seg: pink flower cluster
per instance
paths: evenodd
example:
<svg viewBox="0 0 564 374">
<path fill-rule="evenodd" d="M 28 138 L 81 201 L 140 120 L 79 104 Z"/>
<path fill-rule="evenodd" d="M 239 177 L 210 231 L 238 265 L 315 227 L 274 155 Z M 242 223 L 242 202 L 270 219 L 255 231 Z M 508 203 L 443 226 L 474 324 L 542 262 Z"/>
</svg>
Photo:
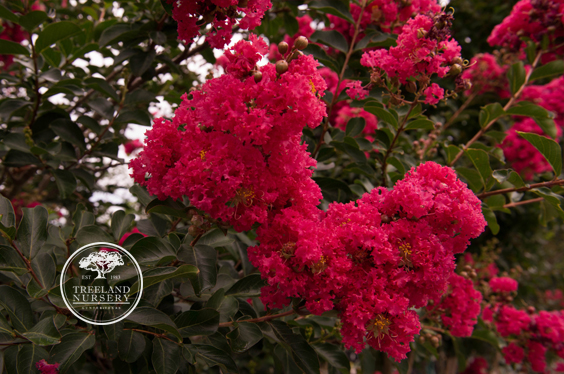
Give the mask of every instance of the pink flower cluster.
<svg viewBox="0 0 564 374">
<path fill-rule="evenodd" d="M 464 71 L 462 75 L 462 79 L 468 79 L 472 84 L 472 89 L 466 91 L 466 95 L 470 95 L 472 91 L 482 94 L 489 92 L 494 92 L 502 98 L 506 98 L 510 96 L 506 77 L 507 65 L 500 66 L 495 56 L 488 53 L 475 55 L 470 61 L 469 68 Z"/>
<path fill-rule="evenodd" d="M 504 47 L 512 51 L 520 51 L 526 44 L 523 40 L 528 39 L 538 42 L 542 41 L 545 35 L 552 43 L 564 36 L 564 0 L 520 0 L 513 8 L 510 15 L 505 18 L 502 23 L 495 27 L 488 39 L 489 44 L 493 46 L 495 45 Z M 557 54 L 561 56 L 564 52 L 564 47 L 560 46 L 557 50 L 551 53 L 551 59 L 554 59 Z"/>
<path fill-rule="evenodd" d="M 359 34 L 358 41 L 364 36 L 364 31 L 370 26 L 375 26 L 386 32 L 392 32 L 397 33 L 401 30 L 401 26 L 415 14 L 438 13 L 441 8 L 436 0 L 415 0 L 407 2 L 398 0 L 375 0 L 368 5 L 363 11 L 360 26 L 361 33 Z M 327 29 L 340 31 L 350 43 L 354 34 L 355 29 L 354 25 L 338 17 L 329 14 L 328 17 L 331 23 Z M 352 16 L 355 21 L 361 16 L 361 7 L 351 2 L 350 11 Z"/>
<path fill-rule="evenodd" d="M 520 118 L 507 132 L 507 136 L 501 145 L 507 161 L 511 163 L 513 168 L 524 176 L 528 180 L 532 179 L 534 175 L 549 171 L 552 169 L 548 162 L 541 153 L 528 142 L 517 134 L 518 131 L 535 133 L 540 135 L 544 135 L 543 130 L 530 118 Z M 560 77 L 545 85 L 534 85 L 525 88 L 521 97 L 522 100 L 526 100 L 534 103 L 542 107 L 555 114 L 555 122 L 557 129 L 557 139 L 558 141 L 564 128 L 564 107 L 561 105 L 564 100 L 564 77 Z"/>
<path fill-rule="evenodd" d="M 439 315 L 442 323 L 454 336 L 464 337 L 472 335 L 473 327 L 477 322 L 477 318 L 481 311 L 480 303 L 482 300 L 482 294 L 474 288 L 473 281 L 453 272 L 448 281 L 448 290 L 442 298 L 435 299 L 433 305 L 428 305 L 427 309 L 430 313 Z"/>
<path fill-rule="evenodd" d="M 400 361 L 410 349 L 409 343 L 420 330 L 418 315 L 411 309 L 425 306 L 430 299 L 438 299 L 444 292 L 454 269 L 454 254 L 464 251 L 470 239 L 479 235 L 485 227 L 479 200 L 457 177 L 453 170 L 429 161 L 412 170 L 390 191 L 384 188 L 375 189 L 357 201 L 346 204 L 332 203 L 325 214 L 313 206 L 301 209 L 292 207 L 285 209 L 270 222 L 257 230 L 259 246 L 249 249 L 249 258 L 269 283 L 261 292 L 262 302 L 271 307 L 288 306 L 291 297 L 304 298 L 309 311 L 318 315 L 332 309 L 339 311 L 343 325 L 341 332 L 344 344 L 360 352 L 367 343 Z"/>
<path fill-rule="evenodd" d="M 372 81 L 378 81 L 385 77 L 392 80 L 396 80 L 405 85 L 409 79 L 415 79 L 420 82 L 425 89 L 423 93 L 426 97 L 426 103 L 435 104 L 444 97 L 444 90 L 436 84 L 429 85 L 430 77 L 435 74 L 443 78 L 449 71 L 452 64 L 460 59 L 461 48 L 457 42 L 451 38 L 448 29 L 448 25 L 438 25 L 442 22 L 448 23 L 450 20 L 448 15 L 442 14 L 433 17 L 426 15 L 418 15 L 407 22 L 398 37 L 396 46 L 389 49 L 381 49 L 365 52 L 361 59 L 361 64 L 372 69 Z"/>
<path fill-rule="evenodd" d="M 509 293 L 517 291 L 518 286 L 518 282 L 512 278 L 506 277 L 496 277 L 489 280 L 489 285 L 492 291 L 498 293 Z"/>
<path fill-rule="evenodd" d="M 545 372 L 547 361 L 547 352 L 553 351 L 559 359 L 564 359 L 564 311 L 541 311 L 535 314 L 534 309 L 528 311 L 516 309 L 514 306 L 503 303 L 498 303 L 485 307 L 482 313 L 483 320 L 494 324 L 501 337 L 510 339 L 510 343 L 502 349 L 507 364 L 528 362 L 534 372 Z M 493 278 L 506 284 L 501 287 L 505 290 L 516 289 L 516 285 L 506 281 L 510 278 Z"/>
<path fill-rule="evenodd" d="M 214 48 L 222 49 L 225 45 L 230 43 L 232 35 L 232 27 L 238 23 L 240 29 L 251 30 L 260 25 L 261 20 L 265 13 L 272 5 L 270 0 L 167 0 L 168 4 L 173 4 L 173 18 L 177 21 L 179 38 L 186 44 L 190 42 L 197 36 L 200 31 L 200 27 L 204 24 L 211 23 L 211 30 L 207 31 L 206 38 L 207 42 Z"/>
<path fill-rule="evenodd" d="M 263 78 L 257 83 L 251 73 L 255 63 L 268 49 L 262 39 L 251 35 L 251 42 L 241 40 L 232 49 L 226 69 L 227 74 L 207 81 L 200 89 L 185 96 L 172 121 L 156 119 L 152 130 L 146 132 L 145 149 L 130 163 L 135 181 L 147 187 L 148 191 L 162 199 L 169 197 L 176 199 L 186 195 L 193 206 L 206 212 L 214 219 L 233 225 L 239 231 L 249 230 L 254 223 L 266 223 L 268 217 L 286 207 L 315 206 L 321 197 L 320 189 L 311 178 L 312 168 L 316 164 L 306 151 L 307 145 L 300 142 L 303 126 L 315 128 L 326 114 L 325 105 L 320 98 L 327 86 L 317 70 L 318 63 L 310 56 L 302 56 L 290 62 L 288 72 L 278 75 L 272 63 L 259 68 Z"/>
<path fill-rule="evenodd" d="M 35 363 L 35 368 L 41 372 L 41 374 L 56 374 L 60 371 L 58 371 L 59 363 L 52 364 L 48 364 L 46 360 L 44 359 L 43 359 Z"/>
</svg>

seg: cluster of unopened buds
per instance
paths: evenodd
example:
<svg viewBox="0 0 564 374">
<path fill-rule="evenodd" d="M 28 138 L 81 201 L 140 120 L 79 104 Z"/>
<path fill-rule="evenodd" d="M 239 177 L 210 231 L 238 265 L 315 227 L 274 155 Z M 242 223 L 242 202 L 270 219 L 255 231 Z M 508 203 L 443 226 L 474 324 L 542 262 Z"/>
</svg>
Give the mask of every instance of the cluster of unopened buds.
<svg viewBox="0 0 564 374">
<path fill-rule="evenodd" d="M 430 157 L 434 156 L 437 152 L 438 148 L 437 147 L 438 145 L 436 141 L 442 130 L 443 125 L 439 122 L 434 123 L 434 128 L 427 136 L 427 138 L 421 138 L 418 140 L 413 141 L 414 149 L 420 160 L 422 160 L 426 157 Z"/>
</svg>

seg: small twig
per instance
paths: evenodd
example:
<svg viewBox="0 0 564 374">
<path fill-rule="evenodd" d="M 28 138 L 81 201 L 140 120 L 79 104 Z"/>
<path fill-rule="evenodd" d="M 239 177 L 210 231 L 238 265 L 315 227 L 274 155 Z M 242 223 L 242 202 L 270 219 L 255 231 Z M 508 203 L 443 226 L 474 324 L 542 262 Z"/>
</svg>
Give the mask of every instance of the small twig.
<svg viewBox="0 0 564 374">
<path fill-rule="evenodd" d="M 466 100 L 458 109 L 441 128 L 441 131 L 443 131 L 449 127 L 454 121 L 470 104 L 477 95 L 478 91 L 476 90 L 469 95 Z"/>
<path fill-rule="evenodd" d="M 523 192 L 528 191 L 535 188 L 544 187 L 549 187 L 561 185 L 564 185 L 564 179 L 557 179 L 552 181 L 537 183 L 524 186 L 526 187 L 514 188 L 509 188 L 498 190 L 486 192 L 476 195 L 478 198 L 483 199 L 490 196 L 507 193 L 514 192 Z"/>
<path fill-rule="evenodd" d="M 446 331 L 444 329 L 436 327 L 424 325 L 421 325 L 422 329 L 425 329 L 441 333 L 445 333 Z"/>
<path fill-rule="evenodd" d="M 539 202 L 544 200 L 544 198 L 542 197 L 537 198 L 528 200 L 527 200 L 516 202 L 506 204 L 502 207 L 507 208 L 512 208 L 518 206 L 534 203 Z"/>
</svg>

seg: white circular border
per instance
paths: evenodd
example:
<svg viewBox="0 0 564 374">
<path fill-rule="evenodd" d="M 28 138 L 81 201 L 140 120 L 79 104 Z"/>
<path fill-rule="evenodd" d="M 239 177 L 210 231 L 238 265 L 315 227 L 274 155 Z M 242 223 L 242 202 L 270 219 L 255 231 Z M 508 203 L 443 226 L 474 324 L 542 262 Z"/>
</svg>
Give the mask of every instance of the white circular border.
<svg viewBox="0 0 564 374">
<path fill-rule="evenodd" d="M 84 246 L 75 251 L 67 260 L 62 270 L 60 280 L 60 287 L 63 300 L 65 304 L 72 314 L 81 320 L 87 323 L 97 325 L 108 325 L 116 323 L 124 319 L 132 313 L 137 306 L 141 299 L 143 288 L 143 278 L 141 268 L 133 256 L 126 250 L 120 246 L 112 243 L 102 242 L 94 242 L 96 243 L 91 243 Z M 130 259 L 132 260 L 138 271 L 138 276 L 140 281 L 140 285 L 137 299 L 134 304 L 127 313 L 117 319 L 107 322 L 94 322 L 82 317 L 71 307 L 67 301 L 65 293 L 63 280 L 65 279 L 64 275 L 69 265 L 75 257 L 84 251 L 95 246 L 99 246 L 110 247 L 125 252 Z"/>
</svg>

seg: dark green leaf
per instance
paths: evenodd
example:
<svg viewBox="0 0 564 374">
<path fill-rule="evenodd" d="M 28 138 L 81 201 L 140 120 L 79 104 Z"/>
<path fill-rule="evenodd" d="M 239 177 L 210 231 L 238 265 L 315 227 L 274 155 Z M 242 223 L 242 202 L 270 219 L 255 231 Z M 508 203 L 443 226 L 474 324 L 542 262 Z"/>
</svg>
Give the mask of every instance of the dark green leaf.
<svg viewBox="0 0 564 374">
<path fill-rule="evenodd" d="M 500 348 L 499 342 L 498 339 L 493 331 L 489 330 L 481 329 L 475 329 L 472 334 L 472 338 L 484 341 L 490 344 L 499 350 Z"/>
<path fill-rule="evenodd" d="M 562 153 L 559 144 L 555 141 L 546 137 L 532 133 L 528 133 L 522 132 L 517 131 L 518 134 L 534 146 L 546 159 L 550 163 L 557 177 L 562 173 Z"/>
<path fill-rule="evenodd" d="M 141 76 L 152 64 L 155 59 L 156 55 L 156 51 L 152 51 L 148 52 L 141 52 L 131 57 L 129 61 L 129 65 L 133 74 L 137 76 Z"/>
<path fill-rule="evenodd" d="M 505 112 L 499 103 L 496 102 L 485 106 L 481 109 L 479 116 L 479 125 L 483 128 L 491 122 L 495 120 L 505 114 Z"/>
<path fill-rule="evenodd" d="M 0 104 L 0 118 L 8 119 L 12 114 L 13 113 L 22 108 L 26 106 L 30 106 L 31 104 L 30 102 L 18 99 L 9 99 L 2 101 Z"/>
<path fill-rule="evenodd" d="M 236 353 L 244 352 L 249 349 L 257 343 L 264 337 L 261 330 L 256 324 L 243 322 L 236 323 L 236 328 L 226 335 L 230 342 L 231 349 Z"/>
<path fill-rule="evenodd" d="M 558 59 L 559 60 L 552 61 L 542 66 L 536 68 L 531 75 L 529 81 L 532 82 L 539 79 L 543 79 L 564 74 L 564 60 Z"/>
<path fill-rule="evenodd" d="M 118 345 L 119 357 L 126 362 L 132 363 L 138 360 L 141 356 L 145 350 L 146 344 L 144 336 L 140 333 L 135 331 L 129 330 L 124 330 L 121 334 L 119 338 Z"/>
<path fill-rule="evenodd" d="M 145 212 L 148 213 L 157 213 L 169 215 L 176 217 L 182 218 L 186 218 L 188 217 L 185 205 L 172 199 L 173 198 L 167 198 L 166 200 L 162 200 L 156 199 L 152 200 L 146 207 Z"/>
<path fill-rule="evenodd" d="M 35 363 L 42 360 L 48 360 L 49 356 L 48 352 L 44 348 L 34 345 L 36 344 L 26 344 L 22 346 L 17 355 L 17 374 L 34 374 L 38 372 L 35 366 Z"/>
<path fill-rule="evenodd" d="M 19 24 L 19 17 L 7 8 L 4 5 L 0 4 L 0 18 L 2 18 L 17 24 Z"/>
<path fill-rule="evenodd" d="M 6 227 L 15 227 L 16 223 L 16 218 L 13 207 L 10 200 L 0 194 L 0 215 L 2 215 L 0 222 Z"/>
<path fill-rule="evenodd" d="M 23 217 L 17 232 L 17 244 L 19 249 L 26 258 L 33 259 L 47 239 L 48 235 L 47 227 L 48 223 L 48 212 L 43 206 L 37 206 L 33 208 L 22 208 L 23 213 Z"/>
<path fill-rule="evenodd" d="M 335 30 L 328 31 L 317 31 L 312 34 L 310 38 L 311 41 L 321 43 L 334 48 L 344 53 L 348 53 L 349 46 L 347 41 L 343 35 L 339 32 Z"/>
<path fill-rule="evenodd" d="M 8 314 L 13 325 L 16 330 L 22 333 L 32 328 L 34 324 L 34 320 L 30 304 L 24 296 L 14 289 L 6 285 L 0 285 L 0 293 L 2 296 L 0 299 L 0 304 Z"/>
<path fill-rule="evenodd" d="M 391 125 L 395 128 L 397 129 L 398 127 L 398 120 L 394 115 L 384 108 L 374 105 L 370 102 L 363 108 L 367 111 L 375 115 L 378 119 L 387 123 Z"/>
<path fill-rule="evenodd" d="M 510 183 L 514 186 L 518 188 L 526 186 L 520 175 L 514 171 L 509 169 L 503 170 L 497 170 L 493 172 L 493 176 L 500 184 L 506 181 Z"/>
<path fill-rule="evenodd" d="M 177 268 L 175 267 L 161 267 L 153 268 L 143 273 L 143 288 L 147 288 L 153 285 L 165 281 L 163 280 L 178 278 L 189 278 L 192 283 L 198 280 L 197 278 L 199 270 L 194 266 L 185 264 Z M 130 293 L 131 294 L 138 292 L 140 284 L 136 282 L 131 288 Z"/>
<path fill-rule="evenodd" d="M 496 216 L 492 210 L 483 206 L 482 207 L 482 213 L 487 222 L 488 226 L 494 235 L 495 235 L 499 232 L 500 228 L 499 224 L 497 222 Z"/>
<path fill-rule="evenodd" d="M 434 129 L 434 123 L 431 121 L 427 119 L 419 119 L 408 123 L 404 130 L 408 130 L 417 129 L 429 130 L 429 131 Z"/>
<path fill-rule="evenodd" d="M 209 308 L 203 308 L 205 309 L 184 312 L 175 319 L 175 322 L 183 337 L 187 337 L 199 335 L 210 335 L 216 332 L 218 328 L 220 315 L 216 310 Z"/>
<path fill-rule="evenodd" d="M 37 26 L 44 22 L 48 17 L 47 13 L 37 10 L 36 11 L 32 11 L 20 17 L 19 21 L 20 25 L 30 32 L 34 30 Z"/>
<path fill-rule="evenodd" d="M 522 87 L 525 82 L 526 75 L 526 71 L 525 71 L 523 62 L 519 61 L 511 66 L 508 71 L 507 76 L 509 81 L 511 93 L 514 94 Z"/>
<path fill-rule="evenodd" d="M 88 225 L 84 226 L 77 232 L 76 237 L 77 242 L 83 245 L 98 242 L 113 242 L 113 238 L 107 233 L 99 226 L 95 225 Z"/>
<path fill-rule="evenodd" d="M 332 366 L 336 368 L 341 370 L 345 370 L 347 373 L 350 372 L 350 363 L 348 359 L 346 354 L 338 347 L 332 344 L 328 343 L 316 343 L 311 345 L 320 357 L 321 357 L 326 361 Z"/>
<path fill-rule="evenodd" d="M 489 159 L 488 155 L 485 151 L 477 149 L 468 149 L 465 153 L 474 165 L 480 174 L 483 185 L 485 189 L 488 181 L 492 174 L 492 171 L 489 163 Z"/>
<path fill-rule="evenodd" d="M 39 286 L 46 290 L 51 289 L 54 283 L 56 275 L 56 266 L 55 262 L 49 253 L 45 252 L 40 252 L 33 258 L 31 262 L 31 266 L 35 273 L 40 283 Z"/>
<path fill-rule="evenodd" d="M 337 0 L 317 0 L 312 2 L 307 6 L 311 9 L 315 9 L 321 11 L 325 13 L 334 15 L 343 19 L 347 21 L 352 24 L 356 23 L 355 22 L 349 10 L 347 5 L 341 1 Z"/>
<path fill-rule="evenodd" d="M 157 374 L 175 374 L 179 368 L 180 362 L 179 358 L 182 354 L 180 346 L 168 340 L 159 338 L 155 338 L 153 341 L 153 349 L 151 357 L 154 369 Z"/>
<path fill-rule="evenodd" d="M 3 39 L 0 39 L 0 54 L 3 55 L 22 55 L 29 56 L 29 50 L 20 44 L 15 42 Z"/>
<path fill-rule="evenodd" d="M 286 349 L 290 351 L 296 364 L 307 374 L 318 374 L 320 369 L 318 357 L 315 351 L 301 335 L 294 334 L 292 330 L 285 322 L 277 320 L 273 320 L 268 322 L 273 329 L 276 336 L 284 345 Z"/>
<path fill-rule="evenodd" d="M 77 183 L 76 179 L 72 173 L 68 171 L 64 170 L 53 170 L 52 173 L 54 175 L 61 199 L 65 199 L 73 194 L 77 187 Z"/>
<path fill-rule="evenodd" d="M 265 281 L 261 278 L 260 274 L 252 274 L 243 278 L 238 281 L 230 288 L 225 292 L 225 295 L 229 296 L 241 297 L 245 298 L 259 296 L 261 288 L 266 285 Z"/>
<path fill-rule="evenodd" d="M 162 239 L 157 237 L 146 237 L 136 242 L 130 250 L 131 255 L 141 264 L 148 265 L 153 265 L 170 262 L 176 258 L 176 254 L 172 247 Z"/>
<path fill-rule="evenodd" d="M 224 351 L 213 346 L 200 344 L 195 344 L 194 347 L 197 351 L 196 357 L 203 360 L 204 363 L 211 367 L 215 366 L 219 366 L 225 373 L 239 373 L 237 366 L 231 356 Z"/>
<path fill-rule="evenodd" d="M 0 245 L 0 270 L 5 271 L 9 271 L 14 273 L 18 275 L 22 275 L 28 272 L 27 267 L 23 259 L 19 256 L 14 248 L 8 246 Z"/>
<path fill-rule="evenodd" d="M 54 324 L 54 320 L 52 316 L 48 316 L 37 323 L 33 328 L 26 332 L 22 334 L 25 338 L 37 345 L 43 346 L 47 346 L 56 344 L 60 343 L 61 339 L 61 335 Z"/>
<path fill-rule="evenodd" d="M 354 117 L 349 120 L 346 127 L 346 131 L 345 133 L 347 136 L 354 137 L 361 134 L 364 129 L 366 125 L 366 122 L 364 118 L 360 117 Z"/>
<path fill-rule="evenodd" d="M 72 332 L 63 336 L 61 343 L 55 346 L 51 351 L 51 355 L 52 361 L 60 364 L 59 369 L 59 373 L 65 373 L 75 361 L 79 359 L 85 351 L 93 347 L 96 341 L 94 334 L 81 332 Z"/>
<path fill-rule="evenodd" d="M 126 232 L 128 232 L 131 225 L 135 218 L 134 214 L 127 214 L 122 210 L 120 210 L 115 212 L 112 216 L 111 224 L 111 228 L 113 236 L 116 241 L 119 241 Z"/>
<path fill-rule="evenodd" d="M 201 291 L 214 287 L 216 283 L 217 275 L 216 262 L 217 264 L 217 253 L 215 249 L 209 246 L 199 244 L 194 247 L 187 245 L 182 245 L 182 258 L 184 262 L 193 265 L 199 269 L 198 280 L 198 284 L 193 285 L 196 292 L 198 295 Z"/>
<path fill-rule="evenodd" d="M 52 23 L 46 26 L 42 32 L 40 32 L 38 37 L 35 43 L 35 47 L 36 53 L 40 53 L 51 46 L 57 42 L 76 35 L 82 32 L 79 26 L 72 22 L 68 21 L 60 21 L 58 22 Z"/>
<path fill-rule="evenodd" d="M 177 337 L 179 342 L 183 339 L 182 338 L 174 322 L 166 314 L 159 310 L 149 307 L 137 307 L 127 318 L 127 320 L 143 325 L 151 326 L 171 333 Z"/>
<path fill-rule="evenodd" d="M 86 149 L 86 145 L 83 132 L 80 129 L 77 124 L 67 119 L 57 119 L 50 124 L 50 128 L 59 136 L 64 140 L 78 147 L 79 149 L 84 150 Z"/>
</svg>

